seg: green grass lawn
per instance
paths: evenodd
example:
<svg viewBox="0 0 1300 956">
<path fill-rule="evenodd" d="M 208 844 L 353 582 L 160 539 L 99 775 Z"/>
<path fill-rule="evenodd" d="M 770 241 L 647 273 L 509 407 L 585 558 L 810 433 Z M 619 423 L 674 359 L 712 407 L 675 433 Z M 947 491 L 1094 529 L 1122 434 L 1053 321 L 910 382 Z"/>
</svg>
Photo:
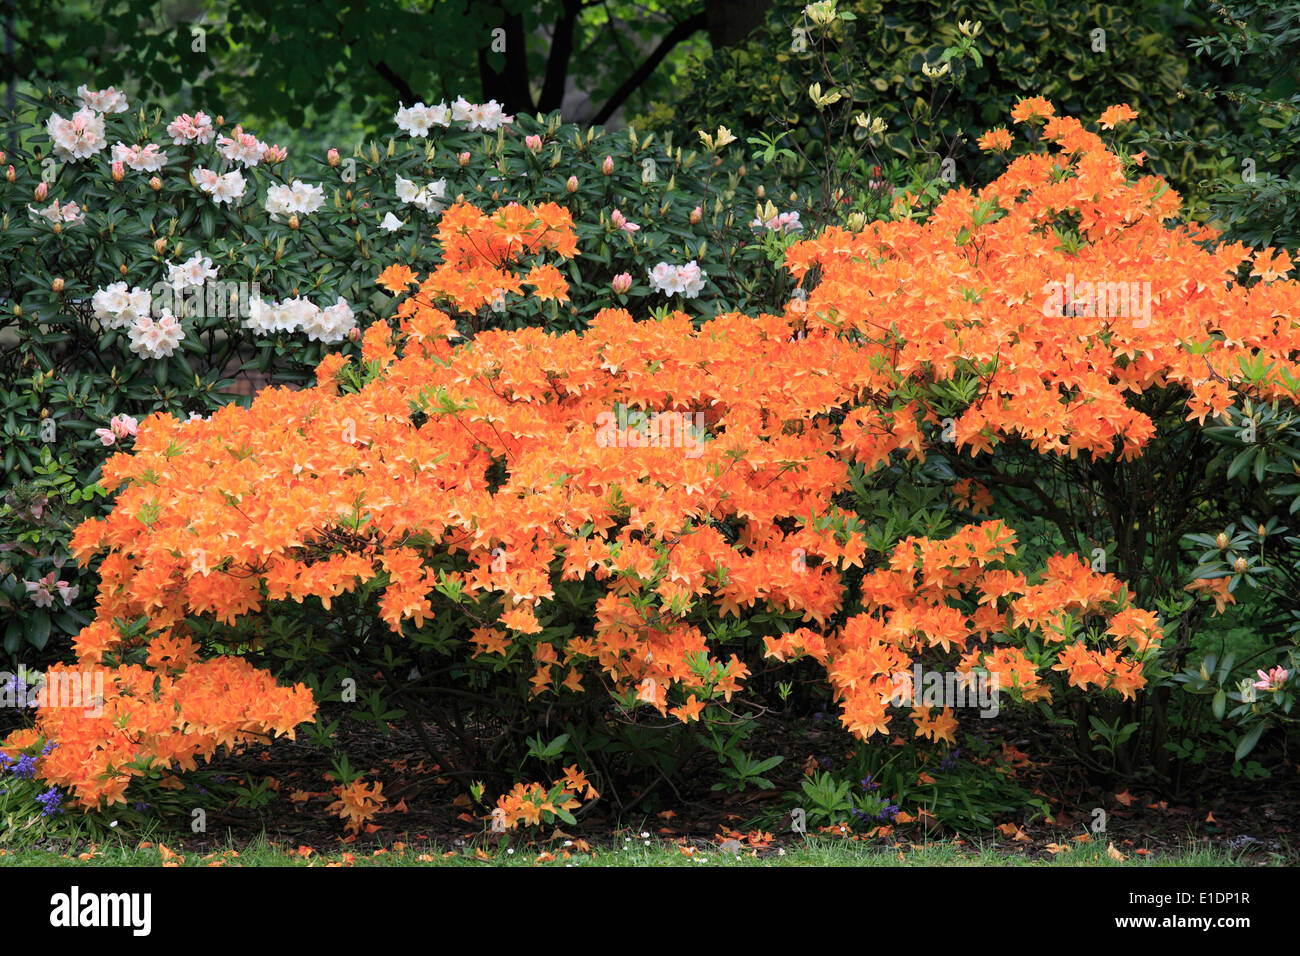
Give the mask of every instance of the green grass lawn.
<svg viewBox="0 0 1300 956">
<path fill-rule="evenodd" d="M 229 847 L 208 852 L 182 851 L 172 862 L 185 866 L 509 866 L 715 866 L 738 867 L 769 866 L 999 866 L 1204 867 L 1251 866 L 1284 861 L 1247 857 L 1193 841 L 1173 852 L 1123 853 L 1123 861 L 1109 854 L 1105 843 L 1076 844 L 1041 858 L 993 845 L 947 842 L 880 847 L 815 836 L 800 844 L 756 850 L 749 848 L 721 850 L 718 845 L 697 841 L 685 852 L 678 843 L 633 837 L 582 850 L 571 841 L 558 840 L 544 844 L 521 843 L 513 847 L 447 847 L 434 844 L 396 845 L 385 850 L 359 849 L 299 856 L 294 849 L 259 839 L 239 849 Z M 111 845 L 79 845 L 71 850 L 34 848 L 0 850 L 0 866 L 159 866 L 167 853 L 148 841 L 145 846 Z"/>
</svg>

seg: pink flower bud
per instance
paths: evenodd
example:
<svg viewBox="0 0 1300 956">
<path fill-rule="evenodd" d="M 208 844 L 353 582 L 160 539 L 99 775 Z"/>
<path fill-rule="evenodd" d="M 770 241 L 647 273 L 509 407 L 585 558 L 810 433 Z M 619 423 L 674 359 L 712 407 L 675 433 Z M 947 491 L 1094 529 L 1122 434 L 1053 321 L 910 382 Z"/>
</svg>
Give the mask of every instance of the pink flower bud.
<svg viewBox="0 0 1300 956">
<path fill-rule="evenodd" d="M 601 170 L 605 176 L 611 176 L 614 170 L 614 164 L 611 156 L 607 155 L 602 163 Z"/>
<path fill-rule="evenodd" d="M 115 161 L 111 165 L 112 177 L 115 182 L 120 183 L 124 180 L 125 174 L 123 162 Z"/>
<path fill-rule="evenodd" d="M 578 186 L 578 181 L 576 177 L 571 175 L 566 182 L 566 190 L 571 194 L 576 193 Z"/>
<path fill-rule="evenodd" d="M 461 167 L 467 167 L 470 163 L 471 155 L 467 150 L 458 154 L 458 162 Z"/>
<path fill-rule="evenodd" d="M 691 225 L 696 225 L 701 221 L 703 214 L 702 207 L 697 205 L 691 212 L 689 216 L 689 221 Z"/>
<path fill-rule="evenodd" d="M 16 177 L 16 172 L 13 165 L 9 165 L 6 172 L 6 180 L 11 183 L 15 181 Z"/>
<path fill-rule="evenodd" d="M 35 187 L 34 196 L 37 201 L 42 201 L 47 197 L 48 191 L 48 182 L 42 181 Z"/>
<path fill-rule="evenodd" d="M 149 180 L 149 185 L 152 190 L 156 192 L 161 191 L 162 183 L 159 177 L 155 176 Z"/>
<path fill-rule="evenodd" d="M 624 294 L 631 288 L 632 282 L 632 278 L 629 273 L 624 272 L 614 277 L 611 284 L 612 289 L 615 293 L 620 295 Z"/>
<path fill-rule="evenodd" d="M 340 155 L 337 149 L 332 148 L 327 151 L 327 164 L 332 167 L 337 167 L 340 162 Z"/>
<path fill-rule="evenodd" d="M 542 148 L 542 141 L 540 135 L 529 135 L 525 137 L 525 145 L 532 153 L 539 153 Z"/>
<path fill-rule="evenodd" d="M 359 328 L 353 327 L 348 331 L 347 336 L 348 340 L 355 343 L 361 340 L 361 332 Z"/>
<path fill-rule="evenodd" d="M 54 278 L 51 284 L 51 288 L 53 292 L 58 293 L 62 292 L 65 286 L 64 278 Z"/>
<path fill-rule="evenodd" d="M 0 164 L 4 164 L 7 159 L 7 154 L 4 150 L 0 150 Z"/>
</svg>

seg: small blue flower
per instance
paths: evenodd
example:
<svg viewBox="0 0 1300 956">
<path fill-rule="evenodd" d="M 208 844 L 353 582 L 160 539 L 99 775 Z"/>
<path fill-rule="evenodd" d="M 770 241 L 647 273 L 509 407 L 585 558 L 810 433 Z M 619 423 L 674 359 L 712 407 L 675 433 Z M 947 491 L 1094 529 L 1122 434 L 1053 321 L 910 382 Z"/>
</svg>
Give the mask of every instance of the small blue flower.
<svg viewBox="0 0 1300 956">
<path fill-rule="evenodd" d="M 43 805 L 42 816 L 49 816 L 55 813 L 62 813 L 63 811 L 60 806 L 61 800 L 61 795 L 56 787 L 52 787 L 47 791 L 37 796 L 36 800 Z"/>
<path fill-rule="evenodd" d="M 50 741 L 45 744 L 41 752 L 43 756 L 48 755 L 58 746 L 56 742 Z"/>
<path fill-rule="evenodd" d="M 135 802 L 134 809 L 138 812 L 142 812 L 146 811 L 151 808 L 151 804 L 144 802 Z"/>
<path fill-rule="evenodd" d="M 832 765 L 832 758 L 828 757 L 823 757 L 820 761 L 820 765 L 824 768 L 829 769 Z"/>
<path fill-rule="evenodd" d="M 29 755 L 22 755 L 12 769 L 14 774 L 20 778 L 29 779 L 33 777 L 35 773 L 35 769 L 36 757 Z"/>
<path fill-rule="evenodd" d="M 871 775 L 869 774 L 861 780 L 861 787 L 864 792 L 872 790 L 879 789 L 880 785 L 879 783 L 873 781 Z"/>
</svg>

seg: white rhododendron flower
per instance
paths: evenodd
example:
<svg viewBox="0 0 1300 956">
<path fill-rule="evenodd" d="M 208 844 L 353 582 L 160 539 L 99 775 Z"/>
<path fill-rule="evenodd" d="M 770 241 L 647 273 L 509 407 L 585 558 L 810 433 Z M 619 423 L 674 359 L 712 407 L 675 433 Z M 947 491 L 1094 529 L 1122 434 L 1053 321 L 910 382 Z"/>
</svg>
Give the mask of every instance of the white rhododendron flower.
<svg viewBox="0 0 1300 956">
<path fill-rule="evenodd" d="M 418 188 L 414 182 L 405 179 L 399 175 L 396 180 L 396 192 L 399 199 L 404 203 L 418 206 L 430 212 L 436 212 L 445 208 L 446 188 L 446 182 L 445 178 L 427 184 Z"/>
<path fill-rule="evenodd" d="M 83 106 L 101 114 L 125 112 L 128 108 L 128 103 L 123 93 L 112 87 L 99 91 L 92 91 L 84 84 L 77 88 L 77 94 Z"/>
<path fill-rule="evenodd" d="M 343 298 L 339 297 L 335 304 L 324 309 L 318 309 L 302 322 L 302 329 L 308 334 L 309 340 L 328 343 L 339 342 L 345 339 L 349 331 L 356 326 L 354 313 Z"/>
<path fill-rule="evenodd" d="M 91 298 L 91 306 L 95 311 L 95 317 L 111 329 L 125 329 L 127 325 L 133 325 L 140 316 L 147 316 L 153 305 L 153 296 L 148 289 L 136 288 L 126 291 L 126 282 L 113 282 L 113 284 L 97 291 Z"/>
<path fill-rule="evenodd" d="M 167 160 L 166 154 L 160 151 L 160 147 L 156 144 L 149 144 L 142 147 L 138 145 L 128 147 L 119 142 L 112 147 L 112 161 L 123 163 L 134 170 L 146 172 L 155 172 L 163 169 Z"/>
<path fill-rule="evenodd" d="M 402 228 L 404 224 L 393 213 L 388 212 L 379 227 L 391 232 L 396 231 Z"/>
<path fill-rule="evenodd" d="M 56 157 L 64 161 L 89 158 L 107 146 L 104 120 L 101 114 L 87 107 L 75 112 L 70 120 L 53 113 L 47 120 L 46 130 L 54 144 L 53 152 Z"/>
<path fill-rule="evenodd" d="M 394 118 L 398 127 L 412 136 L 421 138 L 426 137 L 431 127 L 435 125 L 446 127 L 450 125 L 452 111 L 443 103 L 433 106 L 427 106 L 420 101 L 409 108 L 400 107 Z"/>
<path fill-rule="evenodd" d="M 77 203 L 71 201 L 61 206 L 56 199 L 50 206 L 40 210 L 28 205 L 29 212 L 42 217 L 54 223 L 66 222 L 79 224 L 84 222 L 84 212 Z"/>
<path fill-rule="evenodd" d="M 205 145 L 213 140 L 215 132 L 211 118 L 201 111 L 197 111 L 193 116 L 189 114 L 182 114 L 169 123 L 166 129 L 167 133 L 171 136 L 175 145 L 183 145 L 189 143 L 197 143 Z"/>
<path fill-rule="evenodd" d="M 218 270 L 213 266 L 211 260 L 201 254 L 197 253 L 189 259 L 180 265 L 168 263 L 168 283 L 177 290 L 202 287 L 207 278 L 217 278 Z"/>
<path fill-rule="evenodd" d="M 234 171 L 222 175 L 203 167 L 195 167 L 193 171 L 194 180 L 201 190 L 211 195 L 215 203 L 229 203 L 243 196 L 246 184 L 240 172 Z"/>
<path fill-rule="evenodd" d="M 471 104 L 461 96 L 453 103 L 451 109 L 451 117 L 454 121 L 467 123 L 467 130 L 496 131 L 500 126 L 514 122 L 512 117 L 504 114 L 503 107 L 494 100 L 490 100 L 487 104 Z"/>
<path fill-rule="evenodd" d="M 244 133 L 241 126 L 236 126 L 230 137 L 222 136 L 217 138 L 217 149 L 223 157 L 233 162 L 238 162 L 248 167 L 254 167 L 263 159 L 268 146 L 249 134 Z"/>
<path fill-rule="evenodd" d="M 323 188 L 306 184 L 296 179 L 291 185 L 279 185 L 270 187 L 267 192 L 266 209 L 272 215 L 310 214 L 318 209 L 324 204 L 325 198 Z"/>
<path fill-rule="evenodd" d="M 92 305 L 95 317 L 111 329 L 128 327 L 135 323 L 137 319 L 150 314 L 152 303 L 151 291 L 136 287 L 128 291 L 126 282 L 117 282 L 96 291 L 92 297 Z"/>
<path fill-rule="evenodd" d="M 702 290 L 707 274 L 700 269 L 694 259 L 685 265 L 677 266 L 664 262 L 659 263 L 651 270 L 647 270 L 650 284 L 652 288 L 667 295 L 680 294 L 685 298 L 696 298 Z"/>
<path fill-rule="evenodd" d="M 305 299 L 298 297 L 284 300 L 278 303 L 255 299 L 250 302 L 250 314 L 243 324 L 256 333 L 264 335 L 279 332 L 306 331 L 310 340 L 329 343 L 342 341 L 356 324 L 354 313 L 341 296 L 334 305 L 322 309 Z"/>
<path fill-rule="evenodd" d="M 164 308 L 159 319 L 155 320 L 147 315 L 137 317 L 129 329 L 128 336 L 131 350 L 142 357 L 161 358 L 169 356 L 175 351 L 184 337 L 184 329 L 169 309 Z"/>
</svg>

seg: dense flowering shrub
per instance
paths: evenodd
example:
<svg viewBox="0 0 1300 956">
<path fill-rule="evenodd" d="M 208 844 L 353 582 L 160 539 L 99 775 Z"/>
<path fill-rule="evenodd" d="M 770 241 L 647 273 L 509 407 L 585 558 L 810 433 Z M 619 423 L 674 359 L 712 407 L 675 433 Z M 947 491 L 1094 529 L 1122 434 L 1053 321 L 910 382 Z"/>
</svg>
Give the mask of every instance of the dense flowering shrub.
<svg viewBox="0 0 1300 956">
<path fill-rule="evenodd" d="M 444 265 L 446 210 L 467 196 L 486 212 L 511 204 L 556 204 L 568 211 L 586 254 L 537 274 L 558 291 L 562 282 L 582 294 L 521 300 L 507 313 L 498 289 L 484 288 L 472 307 L 452 312 L 463 332 L 496 325 L 540 324 L 574 329 L 605 307 L 743 309 L 779 305 L 791 283 L 749 222 L 755 202 L 776 181 L 752 172 L 719 140 L 705 152 L 685 151 L 650 137 L 579 130 L 555 117 L 505 117 L 494 103 L 400 106 L 388 146 L 358 144 L 317 157 L 292 156 L 210 109 L 171 117 L 130 104 L 120 91 L 83 89 L 24 100 L 15 121 L 31 129 L 0 157 L 0 343 L 0 455 L 12 500 L 0 505 L 0 521 L 26 549 L 0 565 L 0 607 L 13 616 L 0 639 L 6 657 L 76 632 L 91 611 L 86 600 L 55 616 L 26 600 L 26 585 L 65 565 L 68 528 L 99 509 L 66 491 L 96 480 L 107 433 L 124 443 L 109 422 L 161 410 L 180 416 L 205 414 L 263 382 L 303 385 L 328 349 L 348 351 L 370 320 L 391 315 L 393 301 L 374 285 L 377 249 L 426 273 Z M 658 261 L 671 277 L 657 282 L 646 268 Z M 73 581 L 89 596 L 93 579 Z"/>
<path fill-rule="evenodd" d="M 1222 417 L 1237 396 L 1294 399 L 1299 383 L 1296 286 L 1288 253 L 1270 248 L 1253 252 L 1238 242 L 1206 248 L 1215 231 L 1194 225 L 1168 227 L 1178 210 L 1178 198 L 1158 176 L 1127 181 L 1124 169 L 1142 165 L 1142 156 L 1121 158 L 1073 117 L 1058 117 L 1051 103 L 1040 98 L 1019 103 L 1012 115 L 1018 123 L 1042 124 L 1042 138 L 1058 147 L 1056 155 L 1036 152 L 1013 160 L 1004 175 L 980 191 L 951 190 L 924 224 L 907 219 L 873 223 L 857 235 L 835 227 L 788 250 L 787 262 L 798 277 L 816 268 L 819 282 L 797 309 L 808 323 L 851 335 L 891 361 L 877 363 L 870 389 L 895 396 L 887 409 L 860 413 L 852 426 L 858 450 L 868 460 L 880 459 L 910 439 L 926 417 L 952 415 L 950 438 L 956 448 L 973 456 L 1014 435 L 1043 453 L 1137 456 L 1153 437 L 1151 419 L 1126 398 L 1167 384 L 1187 390 L 1187 418 Z M 1129 107 L 1114 107 L 1101 116 L 1103 129 L 1137 116 Z M 986 150 L 1009 148 L 1011 136 L 1002 129 L 981 139 Z M 1247 286 L 1235 280 L 1242 266 L 1262 282 Z M 933 397 L 923 400 L 915 385 L 924 385 Z"/>
<path fill-rule="evenodd" d="M 1179 199 L 1158 176 L 1126 177 L 1144 158 L 1112 153 L 1074 118 L 1056 116 L 1052 103 L 1039 98 L 1018 103 L 1013 117 L 1038 128 L 1055 153 L 1032 152 L 1013 160 L 1005 174 L 982 190 L 953 189 L 925 221 L 876 222 L 857 234 L 834 228 L 789 250 L 787 260 L 797 275 L 818 278 L 806 301 L 793 304 L 810 328 L 831 328 L 865 345 L 877 372 L 868 388 L 888 401 L 854 412 L 841 430 L 863 461 L 883 461 L 901 449 L 943 461 L 968 507 L 982 494 L 984 511 L 1025 527 L 1030 516 L 1041 517 L 1064 544 L 1092 553 L 1092 564 L 1116 572 L 1151 606 L 1165 607 L 1169 624 L 1198 637 L 1190 602 L 1179 599 L 1185 584 L 1223 608 L 1240 582 L 1271 581 L 1272 566 L 1286 567 L 1285 511 L 1216 535 L 1222 525 L 1262 503 L 1244 497 L 1239 508 L 1229 482 L 1249 473 L 1295 495 L 1287 428 L 1300 380 L 1300 294 L 1286 251 L 1248 248 L 1197 225 L 1172 226 Z M 1176 673 L 1190 652 L 1197 658 L 1180 682 L 1215 697 L 1217 715 L 1231 694 L 1250 734 L 1226 747 L 1241 759 L 1267 723 L 1275 727 L 1289 694 L 1270 677 L 1268 695 L 1253 696 L 1262 678 L 1247 669 L 1229 677 L 1232 659 L 1202 661 L 1185 640 L 1163 662 Z M 1131 707 L 1078 708 L 1084 729 L 1090 714 L 1108 726 L 1141 729 L 1131 740 L 1150 748 L 1127 756 L 1166 769 L 1169 695 Z M 1294 679 L 1294 638 L 1275 626 L 1265 639 L 1264 655 Z M 1000 128 L 981 137 L 981 147 L 994 155 L 1015 149 L 1012 133 Z M 1124 105 L 1103 112 L 1100 128 L 1109 130 L 1137 115 Z M 1200 528 L 1193 538 L 1200 562 L 1179 547 L 1179 535 Z M 1206 435 L 1231 446 L 1221 459 Z M 1266 598 L 1289 608 L 1284 588 Z M 1035 464 L 1044 454 L 1060 461 L 1049 469 Z"/>
<path fill-rule="evenodd" d="M 1154 177 L 1128 183 L 1122 159 L 1044 100 L 1019 104 L 1016 120 L 1048 119 L 1042 135 L 1060 152 L 1023 156 L 979 196 L 955 190 L 926 222 L 874 223 L 858 235 L 835 229 L 790 250 L 791 269 L 821 281 L 781 315 L 724 313 L 697 325 L 683 312 L 639 322 L 623 309 L 603 309 L 583 332 L 487 329 L 465 341 L 445 303 L 478 303 L 488 287 L 514 283 L 512 250 L 575 252 L 559 211 L 448 209 L 448 265 L 423 279 L 402 264 L 383 270 L 384 287 L 410 291 L 397 306 L 397 328 L 376 321 L 364 333 L 359 362 L 337 353 L 320 363 L 314 389 L 266 388 L 251 403 L 188 422 L 160 412 L 139 423 L 133 453 L 108 460 L 102 481 L 118 494 L 111 514 L 78 527 L 71 546 L 81 561 L 102 553 L 96 618 L 75 640 L 80 666 L 104 670 L 114 722 L 98 723 L 75 710 L 41 709 L 36 728 L 6 746 L 59 745 L 37 765 L 42 778 L 69 788 L 84 806 L 121 798 L 132 780 L 309 720 L 311 696 L 241 670 L 246 696 L 214 693 L 243 661 L 209 655 L 219 646 L 260 650 L 284 619 L 342 621 L 333 638 L 346 644 L 411 645 L 456 662 L 470 684 L 553 702 L 604 692 L 617 706 L 693 723 L 741 694 L 757 661 L 808 658 L 823 666 L 846 728 L 863 741 L 896 729 L 892 708 L 905 707 L 914 739 L 953 743 L 958 723 L 950 706 L 908 701 L 912 665 L 947 667 L 967 682 L 995 678 L 1012 700 L 1054 703 L 1084 693 L 1133 700 L 1163 652 L 1162 622 L 1120 581 L 1068 553 L 1027 561 L 1005 520 L 971 520 L 947 537 L 881 534 L 846 507 L 848 488 L 949 445 L 978 457 L 1018 439 L 1047 457 L 1139 457 L 1153 430 L 1128 397 L 1170 383 L 1185 387 L 1190 418 L 1219 414 L 1237 394 L 1294 395 L 1294 283 L 1275 281 L 1289 265 L 1268 251 L 1255 256 L 1256 286 L 1233 281 L 1244 249 L 1200 247 L 1201 229 L 1164 225 L 1174 201 Z M 1152 315 L 1109 315 L 1065 277 L 1075 269 L 1099 282 L 1152 281 Z M 541 300 L 568 294 L 544 272 L 524 281 Z M 971 482 L 957 490 L 974 510 L 988 508 L 986 493 Z M 127 688 L 152 689 L 142 701 L 117 702 Z M 1121 106 L 1103 115 L 1109 125 L 1133 115 Z M 738 635 L 725 629 L 731 616 L 753 625 Z"/>
</svg>

